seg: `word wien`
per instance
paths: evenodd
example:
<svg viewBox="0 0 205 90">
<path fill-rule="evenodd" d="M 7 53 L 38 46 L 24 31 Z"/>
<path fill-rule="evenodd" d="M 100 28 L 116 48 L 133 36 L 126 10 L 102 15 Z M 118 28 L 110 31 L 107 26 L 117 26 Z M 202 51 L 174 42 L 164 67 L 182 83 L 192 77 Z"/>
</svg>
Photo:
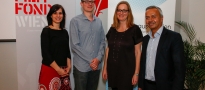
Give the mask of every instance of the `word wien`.
<svg viewBox="0 0 205 90">
<path fill-rule="evenodd" d="M 21 27 L 43 27 L 47 24 L 45 16 L 51 7 L 51 4 L 49 4 L 48 5 L 47 0 L 21 0 L 21 1 L 19 0 L 15 0 L 15 7 L 16 21 L 18 25 L 16 26 Z"/>
</svg>

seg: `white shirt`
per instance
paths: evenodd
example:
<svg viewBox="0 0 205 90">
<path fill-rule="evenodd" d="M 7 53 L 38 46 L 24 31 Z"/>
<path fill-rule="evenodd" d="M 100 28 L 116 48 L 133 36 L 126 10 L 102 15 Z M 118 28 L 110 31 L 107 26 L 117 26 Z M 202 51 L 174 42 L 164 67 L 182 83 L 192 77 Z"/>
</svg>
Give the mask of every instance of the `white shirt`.
<svg viewBox="0 0 205 90">
<path fill-rule="evenodd" d="M 160 38 L 163 30 L 163 26 L 161 26 L 158 31 L 154 34 L 154 37 L 152 37 L 152 33 L 150 29 L 150 32 L 148 34 L 150 37 L 147 48 L 146 59 L 146 66 L 145 79 L 153 81 L 155 81 L 155 77 L 154 72 L 156 57 L 157 49 L 159 41 Z"/>
</svg>

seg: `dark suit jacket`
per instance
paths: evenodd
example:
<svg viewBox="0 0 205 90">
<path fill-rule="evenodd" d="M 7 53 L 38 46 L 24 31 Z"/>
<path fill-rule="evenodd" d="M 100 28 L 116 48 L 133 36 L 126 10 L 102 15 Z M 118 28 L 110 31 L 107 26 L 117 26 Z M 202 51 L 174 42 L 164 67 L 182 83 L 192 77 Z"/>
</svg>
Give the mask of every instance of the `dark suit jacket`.
<svg viewBox="0 0 205 90">
<path fill-rule="evenodd" d="M 180 34 L 173 31 L 169 30 L 164 27 L 159 41 L 156 55 L 155 66 L 154 71 L 157 89 L 158 90 L 182 90 L 184 85 L 185 71 L 185 64 L 184 51 L 183 42 Z M 147 35 L 143 38 L 142 51 L 141 61 L 140 65 L 139 82 L 138 86 L 143 90 L 144 86 L 145 73 L 146 63 L 146 56 L 147 48 L 150 37 L 151 36 Z"/>
</svg>

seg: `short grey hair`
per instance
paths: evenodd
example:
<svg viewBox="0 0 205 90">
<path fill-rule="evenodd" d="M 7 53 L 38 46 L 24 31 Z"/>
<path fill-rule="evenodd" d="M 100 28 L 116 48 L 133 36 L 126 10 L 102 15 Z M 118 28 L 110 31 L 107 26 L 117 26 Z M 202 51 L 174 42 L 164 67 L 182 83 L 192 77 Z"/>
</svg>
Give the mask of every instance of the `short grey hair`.
<svg viewBox="0 0 205 90">
<path fill-rule="evenodd" d="M 153 6 L 149 6 L 146 8 L 146 12 L 148 9 L 157 9 L 159 12 L 162 18 L 163 16 L 163 14 L 161 8 L 160 8 L 156 6 L 152 5 Z"/>
</svg>

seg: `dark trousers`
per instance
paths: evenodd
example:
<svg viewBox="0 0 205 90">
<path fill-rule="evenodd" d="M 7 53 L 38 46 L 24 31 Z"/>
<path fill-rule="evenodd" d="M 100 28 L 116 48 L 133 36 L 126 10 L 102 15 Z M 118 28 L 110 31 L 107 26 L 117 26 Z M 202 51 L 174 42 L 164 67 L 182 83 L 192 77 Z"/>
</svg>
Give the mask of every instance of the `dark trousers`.
<svg viewBox="0 0 205 90">
<path fill-rule="evenodd" d="M 118 90 L 118 88 L 112 88 L 112 90 Z"/>
<path fill-rule="evenodd" d="M 100 70 L 91 71 L 87 72 L 83 72 L 79 71 L 74 65 L 73 69 L 73 73 L 74 77 L 75 86 L 74 90 L 97 90 L 98 83 L 99 79 Z"/>
<path fill-rule="evenodd" d="M 157 90 L 156 83 L 156 82 L 148 80 L 145 79 L 144 84 L 144 90 Z"/>
</svg>

